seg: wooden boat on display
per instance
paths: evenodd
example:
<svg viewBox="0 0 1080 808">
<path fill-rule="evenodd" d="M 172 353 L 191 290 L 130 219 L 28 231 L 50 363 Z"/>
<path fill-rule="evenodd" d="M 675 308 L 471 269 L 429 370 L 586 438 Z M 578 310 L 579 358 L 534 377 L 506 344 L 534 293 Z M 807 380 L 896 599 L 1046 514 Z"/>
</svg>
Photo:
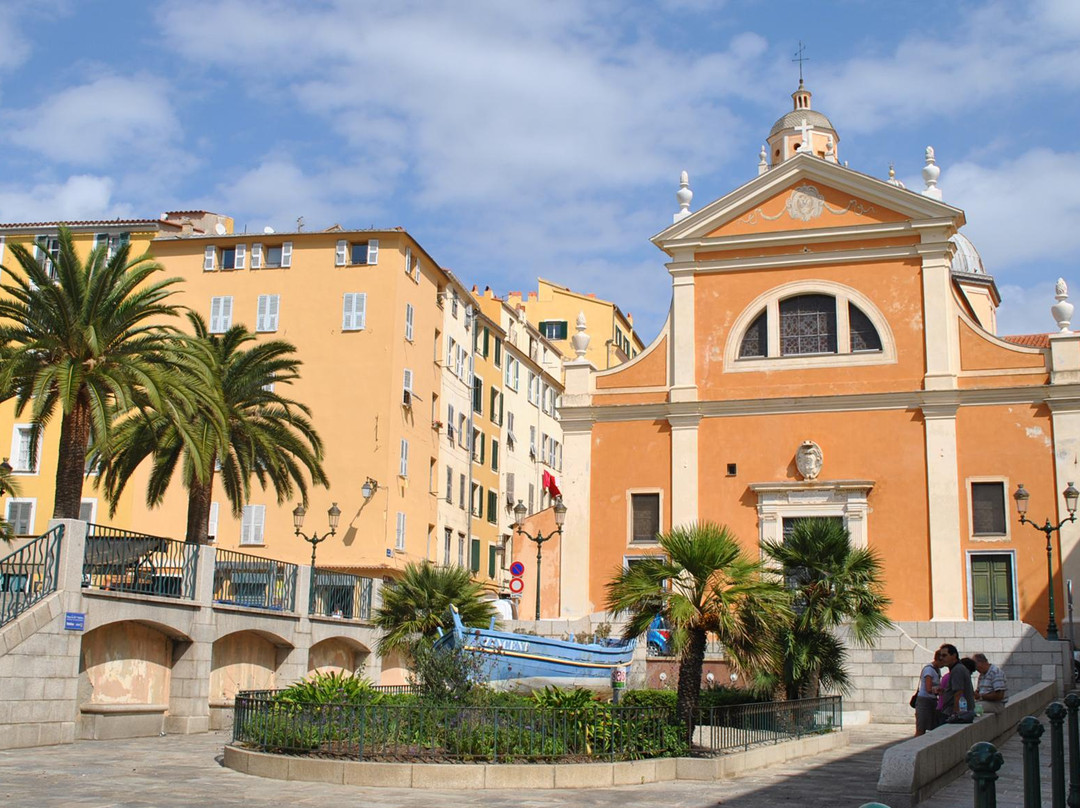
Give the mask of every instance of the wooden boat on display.
<svg viewBox="0 0 1080 808">
<path fill-rule="evenodd" d="M 490 628 L 484 629 L 464 626 L 456 608 L 451 606 L 453 625 L 451 632 L 444 633 L 436 643 L 435 649 L 459 648 L 480 660 L 483 675 L 491 687 L 503 690 L 537 690 L 549 685 L 565 688 L 581 687 L 600 691 L 611 690 L 612 672 L 629 665 L 638 640 L 602 640 L 585 643 L 498 630 L 494 629 L 494 618 Z"/>
</svg>

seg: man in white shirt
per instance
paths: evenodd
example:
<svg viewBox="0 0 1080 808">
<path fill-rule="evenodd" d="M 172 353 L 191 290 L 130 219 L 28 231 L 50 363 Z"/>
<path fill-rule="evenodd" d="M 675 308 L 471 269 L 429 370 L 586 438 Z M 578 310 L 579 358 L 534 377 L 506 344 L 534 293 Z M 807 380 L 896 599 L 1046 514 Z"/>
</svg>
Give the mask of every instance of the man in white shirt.
<svg viewBox="0 0 1080 808">
<path fill-rule="evenodd" d="M 998 666 L 990 664 L 986 656 L 980 652 L 973 655 L 979 676 L 975 699 L 983 705 L 984 713 L 996 713 L 1002 711 L 1007 700 L 1007 685 L 1006 678 L 1003 672 Z"/>
</svg>

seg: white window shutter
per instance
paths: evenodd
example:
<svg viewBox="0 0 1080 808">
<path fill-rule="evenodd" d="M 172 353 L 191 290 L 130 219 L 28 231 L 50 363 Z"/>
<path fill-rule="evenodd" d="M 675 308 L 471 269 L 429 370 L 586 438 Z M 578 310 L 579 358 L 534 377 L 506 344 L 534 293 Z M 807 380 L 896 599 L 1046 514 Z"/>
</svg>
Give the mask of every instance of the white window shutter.
<svg viewBox="0 0 1080 808">
<path fill-rule="evenodd" d="M 396 549 L 401 550 L 405 549 L 406 515 L 404 512 L 398 512 L 396 520 Z"/>
<path fill-rule="evenodd" d="M 222 324 L 222 331 L 226 331 L 232 326 L 231 319 L 233 299 L 230 295 L 222 298 L 221 316 Z"/>
<path fill-rule="evenodd" d="M 368 243 L 368 247 L 367 264 L 372 265 L 377 264 L 378 259 L 379 241 L 376 239 L 370 239 Z"/>
<path fill-rule="evenodd" d="M 219 509 L 219 503 L 215 502 L 212 502 L 210 508 L 208 522 L 208 537 L 212 539 L 216 538 L 218 529 Z"/>
<path fill-rule="evenodd" d="M 414 307 L 410 304 L 406 304 L 406 313 L 405 336 L 408 341 L 413 341 L 414 331 Z"/>
<path fill-rule="evenodd" d="M 343 297 L 342 326 L 342 331 L 354 330 L 354 300 L 357 293 L 345 293 Z"/>
<path fill-rule="evenodd" d="M 204 254 L 204 271 L 212 271 L 216 269 L 216 248 L 213 246 L 206 246 Z"/>
<path fill-rule="evenodd" d="M 278 331 L 279 308 L 280 304 L 280 296 L 276 294 L 270 296 L 268 311 L 269 323 L 269 331 Z"/>
<path fill-rule="evenodd" d="M 356 300 L 356 327 L 363 330 L 366 326 L 366 293 L 358 293 Z"/>
<path fill-rule="evenodd" d="M 261 295 L 258 297 L 257 308 L 256 331 L 264 331 L 268 330 L 268 317 L 269 295 Z"/>
<path fill-rule="evenodd" d="M 218 297 L 214 297 L 211 302 L 210 319 L 209 329 L 211 333 L 219 333 L 222 331 L 221 326 L 221 314 L 222 298 Z"/>
<path fill-rule="evenodd" d="M 405 271 L 407 275 L 411 275 L 412 271 L 412 258 L 411 247 L 406 247 L 405 252 Z M 369 247 L 370 250 L 370 244 Z"/>
<path fill-rule="evenodd" d="M 259 243 L 252 244 L 251 257 L 251 269 L 259 269 L 262 267 L 263 251 L 263 245 Z"/>
<path fill-rule="evenodd" d="M 235 246 L 235 269 L 246 269 L 247 245 L 242 243 Z"/>
<path fill-rule="evenodd" d="M 281 268 L 287 268 L 291 267 L 292 245 L 292 241 L 287 241 L 282 244 L 281 263 Z"/>
<path fill-rule="evenodd" d="M 408 464 L 409 444 L 407 439 L 401 439 L 400 449 L 399 470 L 399 476 L 404 477 L 408 477 Z"/>
<path fill-rule="evenodd" d="M 346 265 L 348 246 L 347 240 L 340 240 L 336 242 L 335 262 L 335 266 L 341 267 Z"/>
<path fill-rule="evenodd" d="M 254 515 L 252 532 L 254 541 L 261 544 L 264 539 L 265 511 L 265 506 L 261 505 L 253 506 Z"/>
<path fill-rule="evenodd" d="M 5 237 L 0 234 L 0 264 L 3 263 L 5 247 Z"/>
</svg>

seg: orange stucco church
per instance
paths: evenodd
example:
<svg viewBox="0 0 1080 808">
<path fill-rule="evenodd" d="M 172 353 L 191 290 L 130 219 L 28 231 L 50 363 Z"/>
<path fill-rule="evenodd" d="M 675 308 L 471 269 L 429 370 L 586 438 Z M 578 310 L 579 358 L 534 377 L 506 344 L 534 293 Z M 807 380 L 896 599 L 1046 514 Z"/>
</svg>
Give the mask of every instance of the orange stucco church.
<svg viewBox="0 0 1080 808">
<path fill-rule="evenodd" d="M 1031 519 L 1068 517 L 1062 491 L 1080 476 L 1080 335 L 1067 329 L 1071 309 L 1060 282 L 1055 333 L 1022 338 L 996 337 L 997 288 L 970 242 L 960 232 L 965 212 L 942 201 L 933 149 L 927 149 L 921 192 L 850 169 L 839 159 L 840 135 L 800 82 L 792 110 L 776 122 L 761 153 L 757 177 L 691 213 L 692 194 L 684 173 L 673 224 L 651 239 L 667 256 L 673 296 L 669 317 L 655 340 L 633 360 L 610 370 L 596 370 L 583 358 L 567 363 L 563 407 L 568 512 L 561 551 L 559 612 L 569 618 L 603 609 L 605 582 L 621 567 L 658 550 L 654 532 L 701 519 L 728 524 L 753 553 L 760 539 L 780 537 L 797 517 L 822 516 L 842 519 L 857 544 L 875 548 L 882 561 L 894 620 L 1020 620 L 1041 628 L 1049 617 L 1045 535 L 1020 523 L 1012 494 L 1021 482 L 1029 493 Z M 1058 622 L 1064 618 L 1064 580 L 1080 577 L 1077 524 L 1069 523 L 1054 537 L 1053 568 Z M 588 323 L 579 321 L 579 344 L 588 339 Z"/>
</svg>

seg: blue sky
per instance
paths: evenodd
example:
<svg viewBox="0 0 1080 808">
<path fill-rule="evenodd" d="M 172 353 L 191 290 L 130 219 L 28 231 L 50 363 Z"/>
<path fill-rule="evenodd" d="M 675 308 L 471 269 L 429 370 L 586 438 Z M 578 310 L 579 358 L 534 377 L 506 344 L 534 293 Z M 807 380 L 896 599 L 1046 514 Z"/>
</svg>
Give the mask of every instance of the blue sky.
<svg viewBox="0 0 1080 808">
<path fill-rule="evenodd" d="M 909 188 L 920 189 L 924 147 L 936 147 L 945 201 L 966 209 L 970 237 L 1003 293 L 1000 333 L 1050 331 L 1054 281 L 1061 274 L 1080 291 L 1080 3 L 1073 0 L 1015 3 L 746 2 L 698 0 L 526 2 L 522 0 L 370 3 L 350 0 L 189 0 L 173 4 L 125 0 L 0 0 L 0 221 L 157 215 L 168 209 L 205 208 L 234 216 L 239 229 L 293 229 L 300 215 L 308 228 L 404 226 L 443 264 L 469 282 L 505 291 L 534 288 L 537 275 L 617 301 L 649 342 L 663 322 L 671 293 L 663 255 L 647 240 L 672 221 L 679 171 L 689 171 L 695 210 L 755 176 L 758 151 L 773 121 L 789 110 L 799 71 L 791 59 L 799 40 L 806 42 L 806 84 L 840 133 L 839 156 L 857 170 L 885 178 L 890 162 Z"/>
</svg>

